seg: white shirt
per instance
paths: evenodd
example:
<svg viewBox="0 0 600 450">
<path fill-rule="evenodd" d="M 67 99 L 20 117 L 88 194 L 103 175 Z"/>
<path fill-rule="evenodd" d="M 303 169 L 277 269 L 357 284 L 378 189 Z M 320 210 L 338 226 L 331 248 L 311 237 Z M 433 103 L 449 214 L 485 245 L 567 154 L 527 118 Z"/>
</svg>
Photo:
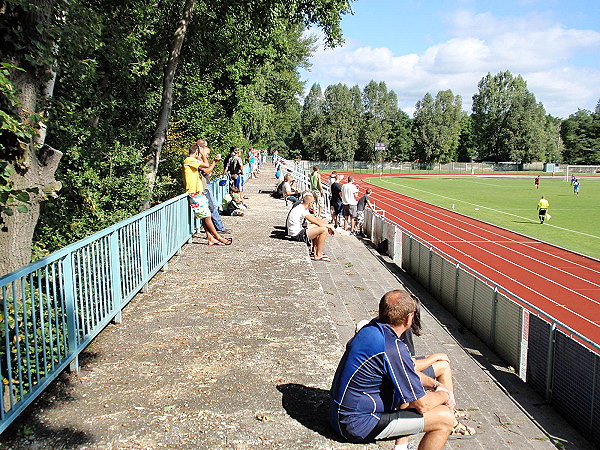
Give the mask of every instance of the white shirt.
<svg viewBox="0 0 600 450">
<path fill-rule="evenodd" d="M 349 205 L 357 205 L 358 201 L 354 194 L 359 192 L 358 187 L 352 183 L 347 183 L 342 186 L 342 203 Z"/>
<path fill-rule="evenodd" d="M 310 214 L 309 210 L 305 208 L 302 202 L 290 211 L 288 216 L 286 226 L 287 224 L 288 234 L 290 236 L 295 236 L 299 234 L 302 230 L 306 215 Z"/>
<path fill-rule="evenodd" d="M 289 195 L 293 195 L 294 192 L 293 191 L 289 182 L 285 181 L 282 187 L 282 191 L 285 198 L 286 197 Z"/>
</svg>

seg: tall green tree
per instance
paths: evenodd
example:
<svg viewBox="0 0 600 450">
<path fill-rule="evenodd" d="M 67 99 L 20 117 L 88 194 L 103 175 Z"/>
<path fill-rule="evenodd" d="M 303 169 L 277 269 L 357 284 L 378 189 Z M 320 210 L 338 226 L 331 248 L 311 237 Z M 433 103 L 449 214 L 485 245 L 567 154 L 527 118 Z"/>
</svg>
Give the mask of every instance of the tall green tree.
<svg viewBox="0 0 600 450">
<path fill-rule="evenodd" d="M 359 113 L 353 106 L 351 90 L 346 85 L 340 84 L 327 86 L 324 93 L 323 114 L 323 121 L 320 131 L 324 148 L 325 159 L 329 161 L 350 161 L 354 159 L 354 155 L 358 147 L 358 126 L 360 119 Z"/>
<path fill-rule="evenodd" d="M 451 90 L 439 91 L 434 99 L 428 92 L 422 100 L 417 102 L 413 124 L 413 135 L 416 158 L 424 162 L 447 162 L 456 160 L 461 128 L 461 121 L 463 116 L 461 97 L 453 94 Z"/>
<path fill-rule="evenodd" d="M 473 124 L 470 116 L 466 113 L 464 113 L 461 118 L 459 144 L 457 151 L 457 161 L 464 162 L 470 162 L 477 157 L 477 147 L 473 130 Z"/>
<path fill-rule="evenodd" d="M 357 157 L 363 160 L 374 161 L 379 159 L 381 155 L 377 154 L 374 149 L 374 144 L 378 142 L 389 144 L 392 128 L 398 117 L 398 102 L 397 97 L 394 91 L 388 91 L 385 82 L 379 82 L 371 81 L 365 87 L 362 94 L 363 106 L 362 122 L 359 137 L 359 148 Z"/>
<path fill-rule="evenodd" d="M 592 113 L 586 110 L 578 110 L 576 113 L 572 114 L 560 124 L 560 135 L 564 144 L 563 157 L 564 162 L 571 164 L 589 164 L 593 165 L 600 164 L 600 112 L 596 112 Z"/>
<path fill-rule="evenodd" d="M 544 108 L 542 104 L 537 102 L 534 95 L 528 90 L 525 80 L 520 76 L 515 77 L 507 70 L 494 75 L 488 73 L 478 84 L 479 91 L 473 97 L 473 112 L 472 117 L 475 135 L 479 146 L 478 152 L 480 158 L 496 161 L 504 161 L 529 162 L 543 159 L 546 137 L 544 130 L 546 121 Z"/>
<path fill-rule="evenodd" d="M 325 147 L 321 131 L 324 118 L 324 97 L 323 92 L 319 84 L 315 82 L 312 86 L 304 100 L 301 116 L 301 126 L 304 149 L 304 156 L 312 160 L 321 160 L 325 159 Z"/>
<path fill-rule="evenodd" d="M 411 128 L 412 126 L 412 122 L 409 116 L 403 111 L 398 111 L 397 119 L 394 123 L 391 131 L 389 145 L 387 149 L 388 158 L 400 161 L 409 161 L 414 159 L 413 146 L 413 140 Z"/>
</svg>

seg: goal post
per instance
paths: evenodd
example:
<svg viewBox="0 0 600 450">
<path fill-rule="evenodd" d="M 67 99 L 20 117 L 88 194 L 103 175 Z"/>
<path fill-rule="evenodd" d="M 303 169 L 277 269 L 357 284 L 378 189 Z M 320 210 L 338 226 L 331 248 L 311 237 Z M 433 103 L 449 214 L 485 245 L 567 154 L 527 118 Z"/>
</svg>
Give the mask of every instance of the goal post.
<svg viewBox="0 0 600 450">
<path fill-rule="evenodd" d="M 570 182 L 573 175 L 578 176 L 600 176 L 600 165 L 567 165 L 565 171 L 565 177 L 564 181 Z"/>
</svg>

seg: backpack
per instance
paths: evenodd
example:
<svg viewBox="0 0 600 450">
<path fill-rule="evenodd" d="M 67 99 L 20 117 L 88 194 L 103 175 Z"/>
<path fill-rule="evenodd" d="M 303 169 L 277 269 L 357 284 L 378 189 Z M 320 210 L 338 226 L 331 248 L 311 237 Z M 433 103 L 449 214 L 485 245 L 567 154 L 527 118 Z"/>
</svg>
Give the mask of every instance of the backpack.
<svg viewBox="0 0 600 450">
<path fill-rule="evenodd" d="M 230 174 L 239 174 L 242 172 L 242 168 L 240 164 L 239 159 L 238 157 L 233 157 L 228 161 L 228 165 L 227 170 Z"/>
<path fill-rule="evenodd" d="M 277 186 L 275 190 L 272 195 L 275 198 L 283 198 L 283 186 L 285 181 L 281 181 Z"/>
</svg>

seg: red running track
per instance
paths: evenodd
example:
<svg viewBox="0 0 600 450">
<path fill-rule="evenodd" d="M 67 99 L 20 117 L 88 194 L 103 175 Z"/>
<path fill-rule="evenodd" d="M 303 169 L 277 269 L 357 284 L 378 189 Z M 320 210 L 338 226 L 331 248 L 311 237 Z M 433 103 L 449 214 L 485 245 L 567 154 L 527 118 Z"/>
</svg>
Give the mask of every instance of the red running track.
<svg viewBox="0 0 600 450">
<path fill-rule="evenodd" d="M 600 261 L 595 260 L 462 215 L 376 186 L 370 185 L 377 209 L 383 209 L 387 218 L 518 296 L 594 342 L 600 345 Z M 373 175 L 353 174 L 357 182 Z"/>
</svg>

